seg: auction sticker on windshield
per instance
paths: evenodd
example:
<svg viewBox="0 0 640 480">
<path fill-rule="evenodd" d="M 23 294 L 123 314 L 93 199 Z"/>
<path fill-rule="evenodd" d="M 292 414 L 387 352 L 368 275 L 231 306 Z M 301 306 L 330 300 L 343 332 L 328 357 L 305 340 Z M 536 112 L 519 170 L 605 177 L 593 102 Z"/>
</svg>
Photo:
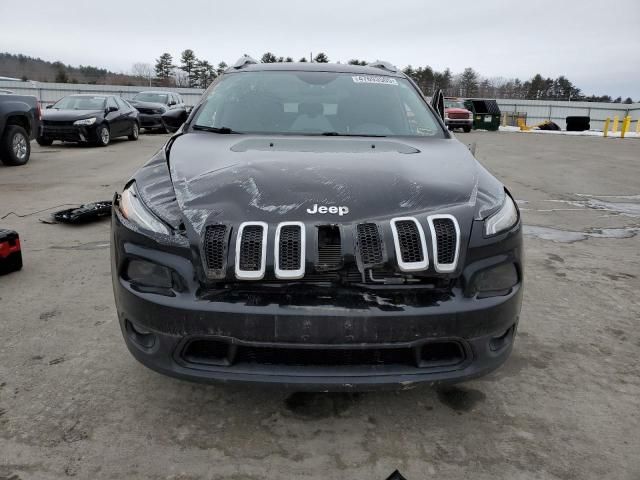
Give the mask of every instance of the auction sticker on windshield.
<svg viewBox="0 0 640 480">
<path fill-rule="evenodd" d="M 399 85 L 396 79 L 388 77 L 371 75 L 353 75 L 352 78 L 354 83 L 361 83 L 378 84 Z"/>
</svg>

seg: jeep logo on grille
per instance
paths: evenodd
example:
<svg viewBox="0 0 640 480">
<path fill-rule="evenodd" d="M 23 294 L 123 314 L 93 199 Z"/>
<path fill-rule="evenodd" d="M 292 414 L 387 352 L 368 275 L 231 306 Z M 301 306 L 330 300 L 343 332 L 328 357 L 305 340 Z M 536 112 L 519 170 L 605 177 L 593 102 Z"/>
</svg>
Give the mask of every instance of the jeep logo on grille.
<svg viewBox="0 0 640 480">
<path fill-rule="evenodd" d="M 312 207 L 307 209 L 307 213 L 312 214 L 338 214 L 340 217 L 349 213 L 349 208 L 346 206 L 329 206 L 314 204 Z"/>
</svg>

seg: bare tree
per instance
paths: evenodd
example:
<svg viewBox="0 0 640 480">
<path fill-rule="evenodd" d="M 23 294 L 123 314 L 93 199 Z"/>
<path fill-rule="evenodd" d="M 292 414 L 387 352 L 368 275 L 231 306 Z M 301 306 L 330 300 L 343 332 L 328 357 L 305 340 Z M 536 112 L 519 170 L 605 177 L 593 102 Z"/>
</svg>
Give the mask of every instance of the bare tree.
<svg viewBox="0 0 640 480">
<path fill-rule="evenodd" d="M 174 69 L 171 76 L 176 87 L 191 87 L 191 81 L 192 81 L 187 73 L 179 69 Z"/>
<path fill-rule="evenodd" d="M 148 63 L 141 62 L 137 62 L 132 65 L 131 71 L 131 75 L 135 77 L 139 77 L 141 79 L 150 86 L 152 85 L 153 71 L 152 66 Z"/>
</svg>

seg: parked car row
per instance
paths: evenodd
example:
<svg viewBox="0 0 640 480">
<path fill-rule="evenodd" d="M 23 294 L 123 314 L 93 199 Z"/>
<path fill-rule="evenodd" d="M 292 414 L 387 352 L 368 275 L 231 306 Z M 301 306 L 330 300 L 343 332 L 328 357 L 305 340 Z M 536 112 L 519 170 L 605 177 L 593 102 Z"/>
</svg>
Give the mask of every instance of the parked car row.
<svg viewBox="0 0 640 480">
<path fill-rule="evenodd" d="M 43 116 L 42 128 L 37 138 L 39 144 L 45 146 L 51 145 L 54 140 L 88 143 L 100 146 L 107 146 L 112 138 L 126 136 L 131 140 L 137 140 L 141 129 L 167 131 L 161 116 L 169 110 L 187 111 L 181 95 L 170 92 L 160 91 L 139 92 L 130 102 L 114 95 L 77 94 L 65 97 L 47 108 Z"/>
<path fill-rule="evenodd" d="M 165 123 L 162 116 L 168 113 L 177 118 L 186 118 L 187 108 L 181 95 L 173 92 L 161 91 L 144 91 L 137 94 L 129 101 L 115 95 L 95 94 L 75 94 L 64 97 L 42 111 L 38 100 L 35 96 L 15 95 L 11 90 L 0 90 L 0 161 L 6 165 L 23 165 L 28 162 L 30 155 L 30 140 L 35 139 L 40 146 L 49 146 L 55 141 L 75 142 L 103 146 L 108 145 L 113 138 L 125 136 L 134 141 L 138 139 L 140 130 L 167 132 L 171 130 Z"/>
</svg>

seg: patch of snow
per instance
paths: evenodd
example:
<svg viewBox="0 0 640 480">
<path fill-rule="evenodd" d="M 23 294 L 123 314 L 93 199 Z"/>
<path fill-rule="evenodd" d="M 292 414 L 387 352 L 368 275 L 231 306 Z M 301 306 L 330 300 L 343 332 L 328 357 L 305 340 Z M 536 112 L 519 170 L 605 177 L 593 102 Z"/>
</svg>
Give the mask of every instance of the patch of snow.
<svg viewBox="0 0 640 480">
<path fill-rule="evenodd" d="M 500 126 L 498 131 L 502 132 L 536 134 L 568 135 L 571 136 L 581 136 L 604 137 L 603 132 L 596 130 L 591 130 L 580 132 L 560 130 L 561 131 L 539 130 L 532 130 L 524 131 L 520 130 L 520 127 L 514 126 Z M 640 135 L 634 131 L 628 131 L 625 135 L 624 139 L 631 138 L 640 139 Z M 609 132 L 607 138 L 621 138 L 621 132 Z"/>
</svg>

